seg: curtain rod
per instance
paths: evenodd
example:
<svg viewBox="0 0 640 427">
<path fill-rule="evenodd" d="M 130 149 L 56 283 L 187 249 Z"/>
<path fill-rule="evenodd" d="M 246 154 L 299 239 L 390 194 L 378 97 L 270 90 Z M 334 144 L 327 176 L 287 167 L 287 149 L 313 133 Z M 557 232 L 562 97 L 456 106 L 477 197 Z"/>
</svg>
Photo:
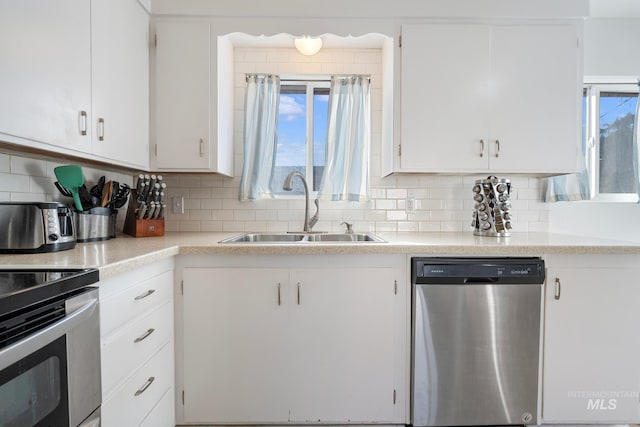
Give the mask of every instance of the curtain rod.
<svg viewBox="0 0 640 427">
<path fill-rule="evenodd" d="M 285 77 L 280 79 L 283 82 L 330 82 L 333 77 L 338 78 L 361 77 L 366 78 L 369 83 L 371 80 L 371 75 L 362 75 L 354 74 L 352 75 L 337 75 L 327 76 L 327 78 L 316 78 L 318 77 L 308 79 L 300 78 L 292 78 L 290 79 Z M 246 73 L 245 76 L 245 82 L 252 76 L 274 76 L 274 74 L 264 73 Z"/>
</svg>

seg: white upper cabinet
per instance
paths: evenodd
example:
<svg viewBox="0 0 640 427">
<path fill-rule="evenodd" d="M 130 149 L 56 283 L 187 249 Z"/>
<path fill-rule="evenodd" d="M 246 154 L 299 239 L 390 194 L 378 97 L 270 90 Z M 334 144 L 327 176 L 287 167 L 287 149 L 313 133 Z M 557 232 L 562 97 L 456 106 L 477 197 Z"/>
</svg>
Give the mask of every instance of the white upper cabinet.
<svg viewBox="0 0 640 427">
<path fill-rule="evenodd" d="M 92 114 L 91 118 L 92 138 L 91 152 L 97 156 L 116 161 L 120 164 L 145 169 L 149 168 L 149 46 L 148 41 L 149 15 L 136 0 L 93 0 L 91 12 L 92 20 Z"/>
<path fill-rule="evenodd" d="M 4 1 L 0 3 L 0 57 L 2 61 L 0 68 L 0 140 L 46 149 L 48 145 L 70 150 L 89 152 L 91 143 L 89 115 L 91 105 L 90 20 L 90 2 L 83 0 L 63 0 L 57 1 L 22 0 L 18 1 Z"/>
<path fill-rule="evenodd" d="M 0 3 L 0 55 L 2 62 L 0 69 L 0 140 L 25 146 L 136 168 L 149 169 L 149 111 L 148 14 L 137 0 L 63 0 L 54 2 L 41 0 L 26 0 Z"/>
<path fill-rule="evenodd" d="M 555 174 L 576 171 L 579 145 L 581 81 L 579 35 L 577 26 L 572 23 L 532 24 L 473 24 L 431 23 L 403 25 L 401 55 L 401 146 L 396 149 L 396 172 L 478 173 L 482 172 Z"/>
<path fill-rule="evenodd" d="M 166 171 L 191 171 L 216 172 L 227 175 L 232 175 L 232 142 L 228 137 L 232 132 L 232 126 L 218 122 L 218 105 L 222 102 L 217 96 L 224 96 L 224 90 L 218 90 L 219 74 L 229 75 L 233 67 L 233 50 L 229 50 L 230 60 L 224 62 L 224 72 L 217 70 L 218 52 L 217 37 L 211 35 L 211 24 L 206 22 L 180 21 L 156 22 L 155 75 L 155 90 L 154 145 L 152 151 L 152 166 L 155 170 Z M 224 112 L 225 116 L 232 117 L 232 108 Z M 232 90 L 232 81 L 228 86 Z"/>
</svg>

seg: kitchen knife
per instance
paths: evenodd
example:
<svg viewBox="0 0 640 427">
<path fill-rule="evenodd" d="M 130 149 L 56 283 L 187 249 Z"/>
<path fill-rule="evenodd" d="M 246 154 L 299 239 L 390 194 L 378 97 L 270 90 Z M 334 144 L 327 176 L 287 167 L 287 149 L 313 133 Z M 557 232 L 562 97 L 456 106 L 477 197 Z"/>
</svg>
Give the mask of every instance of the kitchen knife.
<svg viewBox="0 0 640 427">
<path fill-rule="evenodd" d="M 158 217 L 159 219 L 163 219 L 165 218 L 166 208 L 166 204 L 162 204 L 160 209 L 159 212 Z"/>
<path fill-rule="evenodd" d="M 147 206 L 145 202 L 141 202 L 138 209 L 137 215 L 137 219 L 144 219 L 145 216 L 147 211 Z"/>
<path fill-rule="evenodd" d="M 143 190 L 144 182 L 144 174 L 139 174 L 137 178 L 136 187 L 136 191 L 138 195 L 142 194 Z"/>
</svg>

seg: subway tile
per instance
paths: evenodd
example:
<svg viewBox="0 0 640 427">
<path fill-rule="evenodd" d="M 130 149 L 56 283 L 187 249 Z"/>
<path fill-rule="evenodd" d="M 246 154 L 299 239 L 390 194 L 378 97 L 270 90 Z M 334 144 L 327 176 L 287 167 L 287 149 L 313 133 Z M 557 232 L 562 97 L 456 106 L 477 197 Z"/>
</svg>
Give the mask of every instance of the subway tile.
<svg viewBox="0 0 640 427">
<path fill-rule="evenodd" d="M 406 221 L 407 219 L 407 213 L 404 211 L 387 211 L 387 218 L 385 218 L 389 221 Z"/>
<path fill-rule="evenodd" d="M 189 198 L 191 198 L 210 199 L 212 196 L 212 190 L 209 188 L 191 188 L 189 192 Z"/>
<path fill-rule="evenodd" d="M 222 231 L 227 232 L 242 232 L 245 230 L 244 226 L 244 222 L 240 221 L 224 221 Z"/>
<path fill-rule="evenodd" d="M 418 232 L 419 230 L 419 223 L 417 222 L 406 222 L 402 221 L 397 223 L 397 231 L 400 232 Z"/>
<path fill-rule="evenodd" d="M 47 165 L 45 160 L 33 159 L 13 155 L 10 158 L 10 170 L 12 174 L 23 175 L 27 175 L 33 177 L 47 177 Z"/>
<path fill-rule="evenodd" d="M 196 232 L 201 231 L 201 225 L 200 221 L 199 221 L 180 220 L 182 221 L 178 221 L 178 231 L 185 232 Z"/>
<path fill-rule="evenodd" d="M 233 213 L 233 217 L 235 221 L 255 221 L 256 217 L 255 211 L 253 210 L 234 210 Z"/>
<path fill-rule="evenodd" d="M 5 173 L 10 173 L 10 159 L 11 159 L 10 155 L 6 154 L 0 154 L 0 173 L 4 172 Z"/>
<path fill-rule="evenodd" d="M 210 210 L 199 210 L 195 209 L 193 210 L 189 210 L 188 213 L 189 220 L 194 221 L 212 220 L 212 211 Z"/>
<path fill-rule="evenodd" d="M 387 198 L 392 199 L 405 199 L 407 196 L 407 190 L 405 189 L 388 189 L 387 192 Z"/>
<path fill-rule="evenodd" d="M 206 232 L 219 232 L 223 231 L 223 221 L 201 221 L 201 231 Z"/>
<path fill-rule="evenodd" d="M 29 176 L 23 175 L 15 175 L 7 173 L 0 173 L 0 191 L 19 192 L 28 193 L 30 190 L 30 180 Z"/>
<path fill-rule="evenodd" d="M 441 231 L 441 223 L 438 221 L 420 221 L 419 224 L 419 231 L 422 232 L 437 232 Z"/>
<path fill-rule="evenodd" d="M 196 199 L 194 200 L 198 200 L 200 204 L 199 208 L 203 209 L 216 210 L 221 210 L 222 208 L 222 200 L 218 199 Z"/>
</svg>

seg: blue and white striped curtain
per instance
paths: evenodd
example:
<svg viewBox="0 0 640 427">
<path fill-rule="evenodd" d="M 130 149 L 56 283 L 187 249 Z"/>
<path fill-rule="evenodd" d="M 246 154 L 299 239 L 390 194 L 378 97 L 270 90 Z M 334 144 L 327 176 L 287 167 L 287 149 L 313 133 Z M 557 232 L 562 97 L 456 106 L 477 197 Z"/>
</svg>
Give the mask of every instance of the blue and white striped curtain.
<svg viewBox="0 0 640 427">
<path fill-rule="evenodd" d="M 323 199 L 349 201 L 368 201 L 370 192 L 369 171 L 369 160 L 371 137 L 370 76 L 332 76 L 330 93 L 326 149 L 326 162 L 319 191 L 319 197 Z"/>
<path fill-rule="evenodd" d="M 240 186 L 239 198 L 241 201 L 254 200 L 267 197 L 272 197 L 270 183 L 274 168 L 276 150 L 278 109 L 280 90 L 280 79 L 277 75 L 252 74 L 246 76 L 247 82 L 245 97 L 244 126 L 244 163 Z"/>
</svg>

